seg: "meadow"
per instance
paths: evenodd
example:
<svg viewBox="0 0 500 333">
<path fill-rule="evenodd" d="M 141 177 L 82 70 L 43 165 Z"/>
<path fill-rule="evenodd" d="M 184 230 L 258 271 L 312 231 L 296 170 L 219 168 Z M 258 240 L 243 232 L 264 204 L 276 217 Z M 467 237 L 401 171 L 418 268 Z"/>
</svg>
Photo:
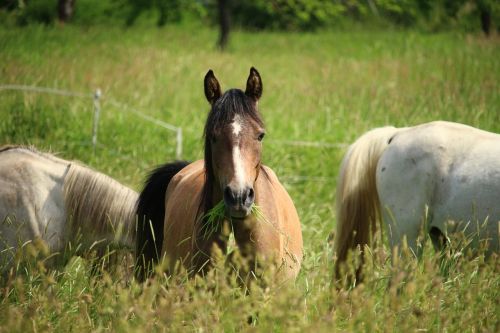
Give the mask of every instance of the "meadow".
<svg viewBox="0 0 500 333">
<path fill-rule="evenodd" d="M 500 39 L 454 33 L 429 34 L 407 31 L 369 31 L 305 33 L 234 32 L 228 51 L 220 52 L 215 48 L 216 30 L 198 26 L 150 28 L 28 26 L 24 28 L 0 28 L 0 84 L 26 84 L 89 93 L 100 87 L 103 94 L 98 146 L 95 152 L 90 144 L 93 112 L 91 100 L 13 91 L 0 91 L 0 143 L 32 144 L 41 150 L 55 152 L 63 158 L 79 160 L 139 191 L 146 173 L 156 165 L 175 159 L 175 134 L 147 122 L 109 102 L 115 100 L 183 129 L 183 160 L 202 159 L 202 131 L 209 107 L 203 93 L 203 76 L 211 68 L 224 88 L 244 88 L 250 66 L 255 66 L 263 78 L 264 93 L 259 105 L 267 127 L 263 156 L 264 163 L 274 169 L 295 202 L 303 228 L 305 260 L 296 283 L 278 286 L 271 281 L 253 287 L 249 293 L 228 273 L 222 261 L 205 279 L 187 279 L 182 274 L 171 278 L 158 277 L 143 285 L 133 280 L 126 258 L 95 273 L 88 260 L 74 257 L 54 269 L 43 265 L 44 248 L 30 247 L 17 273 L 4 278 L 0 285 L 0 332 L 138 331 L 188 331 L 203 332 L 236 331 L 291 332 L 295 331 L 490 332 L 500 331 L 500 279 L 498 258 L 453 250 L 441 255 L 428 244 L 420 261 L 405 255 L 391 264 L 387 247 L 372 248 L 364 284 L 354 288 L 336 288 L 331 284 L 333 268 L 332 233 L 335 227 L 334 195 L 339 164 L 348 144 L 367 130 L 384 125 L 408 126 L 439 119 L 463 123 L 500 133 Z"/>
</svg>

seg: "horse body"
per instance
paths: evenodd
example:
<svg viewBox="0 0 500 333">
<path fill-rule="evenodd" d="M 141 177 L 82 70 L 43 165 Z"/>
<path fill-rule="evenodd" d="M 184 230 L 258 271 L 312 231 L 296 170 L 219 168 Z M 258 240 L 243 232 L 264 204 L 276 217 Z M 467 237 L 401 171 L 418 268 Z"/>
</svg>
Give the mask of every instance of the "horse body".
<svg viewBox="0 0 500 333">
<path fill-rule="evenodd" d="M 258 177 L 254 186 L 255 192 L 255 203 L 261 210 L 264 216 L 261 220 L 258 216 L 250 215 L 244 219 L 231 221 L 231 227 L 234 234 L 236 243 L 244 256 L 256 257 L 266 260 L 281 259 L 283 275 L 285 279 L 295 277 L 298 273 L 302 256 L 302 235 L 299 226 L 299 219 L 295 208 L 291 199 L 273 171 L 266 166 L 262 166 L 262 176 Z M 168 186 L 165 199 L 166 205 L 165 223 L 162 248 L 170 260 L 170 269 L 173 269 L 177 260 L 181 260 L 185 267 L 196 272 L 204 267 L 212 255 L 213 245 L 217 246 L 224 252 L 227 245 L 224 238 L 220 234 L 206 235 L 197 222 L 201 221 L 203 212 L 199 210 L 204 185 L 205 175 L 204 160 L 199 160 L 189 165 L 174 176 Z M 222 200 L 222 195 L 213 197 L 216 202 Z"/>
<path fill-rule="evenodd" d="M 488 239 L 490 251 L 499 251 L 498 224 L 500 220 L 500 135 L 484 131 L 461 124 L 438 121 L 408 128 L 385 127 L 373 130 L 360 137 L 350 148 L 343 161 L 337 191 L 337 211 L 338 217 L 336 249 L 340 261 L 345 260 L 349 248 L 369 243 L 370 233 L 375 231 L 379 218 L 385 222 L 391 247 L 399 246 L 405 237 L 412 252 L 417 253 L 418 239 L 421 231 L 429 233 L 434 244 L 440 246 L 438 236 L 446 236 L 457 231 L 463 231 L 466 236 L 476 241 Z"/>
<path fill-rule="evenodd" d="M 82 241 L 89 245 L 100 241 L 104 246 L 116 240 L 120 245 L 131 246 L 135 238 L 135 203 L 137 199 L 137 193 L 106 176 L 73 162 L 66 161 L 49 154 L 41 153 L 31 148 L 8 146 L 0 149 L 0 255 L 6 259 L 2 270 L 8 269 L 17 249 L 35 239 L 42 239 L 52 253 L 62 251 L 69 242 L 76 241 L 77 232 L 83 236 Z"/>
<path fill-rule="evenodd" d="M 163 242 L 162 246 L 163 252 L 168 254 L 171 271 L 175 263 L 179 259 L 189 267 L 193 256 L 196 251 L 196 236 L 194 231 L 198 217 L 204 179 L 204 161 L 198 161 L 188 165 L 173 177 L 167 188 L 165 196 L 165 213 L 163 235 Z M 210 248 L 204 251 L 206 252 L 210 251 Z M 205 247 L 209 247 L 208 242 Z"/>
<path fill-rule="evenodd" d="M 251 68 L 245 92 L 238 89 L 231 89 L 222 94 L 219 84 L 212 71 L 208 71 L 204 81 L 205 95 L 212 107 L 205 125 L 204 137 L 205 141 L 205 158 L 185 166 L 175 163 L 161 167 L 151 174 L 138 202 L 139 232 L 137 247 L 138 261 L 138 277 L 142 278 L 145 266 L 159 259 L 159 254 L 165 254 L 172 271 L 179 261 L 192 274 L 205 271 L 214 255 L 213 250 L 218 247 L 225 253 L 230 230 L 234 232 L 235 241 L 242 255 L 249 260 L 250 267 L 264 260 L 277 260 L 280 265 L 280 277 L 293 278 L 298 274 L 302 258 L 302 235 L 298 215 L 291 199 L 272 170 L 261 163 L 262 140 L 265 134 L 264 125 L 257 108 L 258 101 L 262 93 L 262 82 L 258 72 Z M 210 223 L 207 215 L 214 207 L 223 203 L 224 215 L 219 217 Z M 163 230 L 161 244 L 151 247 L 155 239 L 153 232 Z M 166 200 L 160 204 L 152 204 L 153 198 L 158 196 Z M 260 214 L 251 213 L 257 205 Z M 160 217 L 158 210 L 162 210 L 166 213 Z M 164 187 L 163 193 L 157 189 Z"/>
</svg>

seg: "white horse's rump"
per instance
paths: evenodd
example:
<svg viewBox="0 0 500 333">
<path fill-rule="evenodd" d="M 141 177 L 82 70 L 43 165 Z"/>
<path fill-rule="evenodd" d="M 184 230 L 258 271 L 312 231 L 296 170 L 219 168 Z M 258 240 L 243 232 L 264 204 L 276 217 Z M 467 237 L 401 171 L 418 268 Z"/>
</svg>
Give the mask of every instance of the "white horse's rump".
<svg viewBox="0 0 500 333">
<path fill-rule="evenodd" d="M 336 251 L 339 261 L 345 260 L 348 250 L 368 243 L 380 220 L 384 221 L 391 245 L 397 246 L 406 238 L 410 249 L 417 253 L 417 238 L 422 230 L 432 235 L 441 234 L 445 236 L 459 230 L 476 241 L 487 239 L 490 251 L 499 251 L 500 191 L 500 135 L 484 131 L 461 124 L 439 121 L 408 128 L 384 127 L 367 132 L 351 145 L 342 163 L 337 191 L 337 218 Z"/>
<path fill-rule="evenodd" d="M 9 146 L 0 148 L 0 256 L 1 260 L 0 271 L 8 269 L 15 253 L 20 246 L 37 238 L 44 240 L 52 252 L 62 251 L 69 242 L 82 242 L 87 245 L 97 242 L 107 245 L 114 241 L 122 245 L 132 247 L 135 237 L 135 208 L 137 193 L 107 176 L 75 163 L 61 159 L 49 154 L 41 153 L 31 148 Z M 82 239 L 74 239 L 80 232 Z"/>
</svg>

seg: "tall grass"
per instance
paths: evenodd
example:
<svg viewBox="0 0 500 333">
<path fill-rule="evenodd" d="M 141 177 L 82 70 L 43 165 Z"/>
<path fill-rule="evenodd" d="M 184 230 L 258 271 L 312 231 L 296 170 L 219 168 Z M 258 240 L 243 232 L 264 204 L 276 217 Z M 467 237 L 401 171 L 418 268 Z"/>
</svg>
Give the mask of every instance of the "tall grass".
<svg viewBox="0 0 500 333">
<path fill-rule="evenodd" d="M 458 34 L 429 35 L 398 31 L 311 34 L 234 32 L 228 52 L 222 54 L 215 49 L 216 31 L 198 27 L 122 30 L 118 28 L 51 28 L 32 26 L 21 29 L 0 29 L 0 83 L 32 84 L 89 93 L 100 87 L 104 93 L 99 134 L 101 145 L 94 153 L 89 143 L 92 126 L 92 103 L 83 100 L 8 91 L 0 92 L 0 142 L 34 144 L 41 149 L 57 151 L 66 159 L 79 159 L 137 189 L 150 167 L 175 158 L 175 135 L 147 123 L 106 101 L 112 98 L 184 129 L 184 159 L 202 159 L 202 131 L 208 109 L 201 82 L 206 71 L 211 67 L 224 88 L 243 87 L 251 65 L 259 69 L 265 87 L 260 106 L 268 132 L 264 143 L 263 162 L 274 169 L 296 204 L 303 227 L 305 259 L 297 282 L 280 287 L 269 280 L 266 287 L 254 287 L 249 294 L 241 286 L 238 276 L 221 261 L 205 279 L 188 279 L 182 274 L 168 278 L 161 275 L 147 285 L 139 285 L 131 278 L 128 264 L 95 268 L 91 260 L 74 257 L 65 264 L 48 268 L 41 259 L 45 252 L 30 244 L 16 273 L 5 276 L 0 287 L 0 331 L 174 331 L 234 331 L 238 330 L 281 331 L 499 331 L 499 258 L 456 251 L 441 255 L 427 244 L 421 261 L 404 255 L 391 264 L 386 247 L 372 249 L 364 284 L 351 290 L 331 286 L 333 266 L 331 236 L 336 221 L 333 207 L 336 178 L 344 148 L 285 146 L 281 140 L 349 143 L 370 128 L 389 124 L 405 126 L 438 119 L 457 121 L 500 133 L 500 49 L 498 40 Z"/>
</svg>

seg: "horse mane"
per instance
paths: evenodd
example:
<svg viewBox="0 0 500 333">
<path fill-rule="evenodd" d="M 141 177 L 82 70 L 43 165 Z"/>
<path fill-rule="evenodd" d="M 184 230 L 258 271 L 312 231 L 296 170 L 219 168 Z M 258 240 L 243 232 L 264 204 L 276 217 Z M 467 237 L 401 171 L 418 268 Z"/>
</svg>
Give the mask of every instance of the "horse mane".
<svg viewBox="0 0 500 333">
<path fill-rule="evenodd" d="M 110 237 L 114 240 L 124 240 L 124 244 L 132 246 L 136 231 L 133 222 L 135 222 L 135 206 L 138 194 L 110 177 L 78 164 L 60 158 L 51 153 L 39 151 L 33 146 L 7 144 L 0 147 L 0 153 L 17 150 L 23 153 L 30 153 L 53 162 L 65 164 L 68 168 L 64 180 L 63 188 L 65 207 L 76 231 L 79 229 L 89 231 L 95 235 Z"/>
<path fill-rule="evenodd" d="M 213 105 L 208 115 L 204 130 L 204 151 L 205 173 L 205 181 L 202 192 L 199 210 L 199 216 L 203 216 L 216 204 L 213 201 L 214 172 L 212 162 L 212 158 L 211 141 L 213 136 L 221 131 L 225 125 L 229 124 L 234 119 L 235 115 L 239 115 L 243 117 L 250 117 L 262 127 L 264 127 L 263 121 L 257 109 L 255 102 L 250 98 L 240 89 L 230 89 L 223 94 Z M 262 165 L 260 165 L 260 170 L 263 171 Z"/>
<path fill-rule="evenodd" d="M 131 189 L 121 184 L 110 177 L 86 167 L 72 163 L 70 166 L 64 181 L 64 198 L 66 208 L 74 230 L 84 230 L 89 231 L 95 236 L 109 237 L 111 241 L 115 240 L 122 244 L 132 247 L 134 243 L 136 233 L 135 224 L 135 211 L 138 194 Z"/>
<path fill-rule="evenodd" d="M 150 172 L 145 182 L 142 190 L 137 201 L 136 210 L 138 219 L 137 224 L 136 251 L 136 276 L 140 282 L 146 278 L 148 271 L 160 260 L 162 249 L 164 232 L 165 206 L 165 199 L 167 187 L 172 179 L 177 173 L 190 164 L 188 161 L 177 161 L 159 166 Z"/>
</svg>

